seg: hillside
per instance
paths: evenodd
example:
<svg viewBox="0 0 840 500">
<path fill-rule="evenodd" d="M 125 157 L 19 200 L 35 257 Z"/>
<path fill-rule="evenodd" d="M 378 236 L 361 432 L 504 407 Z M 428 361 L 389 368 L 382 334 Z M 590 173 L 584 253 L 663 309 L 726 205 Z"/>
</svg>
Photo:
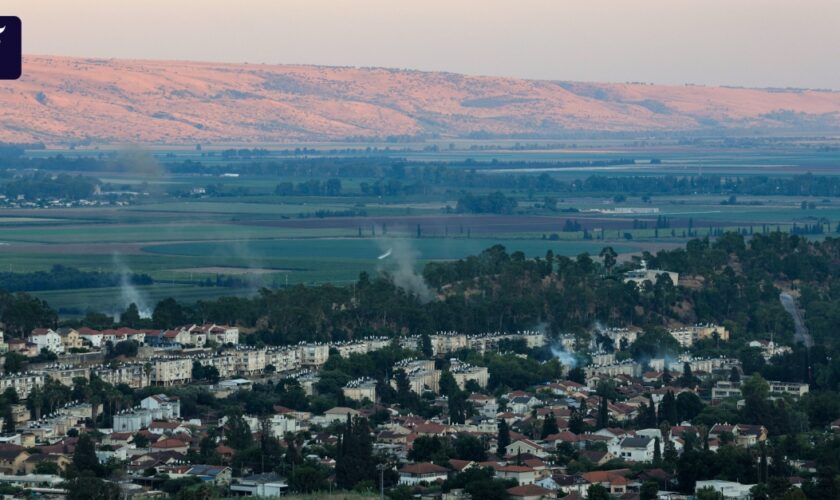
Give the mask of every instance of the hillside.
<svg viewBox="0 0 840 500">
<path fill-rule="evenodd" d="M 316 141 L 395 136 L 455 137 L 486 136 L 551 137 L 578 131 L 632 132 L 637 131 L 687 131 L 713 128 L 732 131 L 750 129 L 823 130 L 840 128 L 840 92 L 620 84 L 580 83 L 515 79 L 389 69 L 92 59 L 34 56 L 25 58 L 23 78 L 0 86 L 0 141 L 60 143 L 80 141 L 135 143 L 258 142 Z"/>
</svg>

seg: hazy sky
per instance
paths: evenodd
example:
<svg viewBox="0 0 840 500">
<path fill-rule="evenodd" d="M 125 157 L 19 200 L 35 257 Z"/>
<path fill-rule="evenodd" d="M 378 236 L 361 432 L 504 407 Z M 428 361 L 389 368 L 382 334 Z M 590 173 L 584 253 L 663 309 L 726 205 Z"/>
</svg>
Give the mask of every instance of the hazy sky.
<svg viewBox="0 0 840 500">
<path fill-rule="evenodd" d="M 19 15 L 24 23 L 24 53 L 84 56 L 394 67 L 545 79 L 811 87 L 840 89 L 840 0 L 134 0 L 3 0 L 3 13 Z"/>
</svg>

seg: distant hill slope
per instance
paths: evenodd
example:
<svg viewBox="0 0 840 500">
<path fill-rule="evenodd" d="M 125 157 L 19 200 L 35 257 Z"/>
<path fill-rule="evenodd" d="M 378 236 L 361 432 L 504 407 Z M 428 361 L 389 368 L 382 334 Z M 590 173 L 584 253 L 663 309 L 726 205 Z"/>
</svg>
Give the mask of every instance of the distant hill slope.
<svg viewBox="0 0 840 500">
<path fill-rule="evenodd" d="M 85 140 L 134 143 L 261 142 L 311 141 L 395 136 L 480 137 L 486 136 L 549 137 L 576 131 L 686 131 L 715 128 L 737 131 L 747 129 L 823 130 L 840 128 L 840 92 L 801 90 L 779 90 L 633 84 L 611 84 L 541 81 L 390 69 L 207 63 L 172 61 L 111 60 L 34 56 L 25 58 L 23 78 L 0 85 L 0 141 L 57 143 Z"/>
</svg>

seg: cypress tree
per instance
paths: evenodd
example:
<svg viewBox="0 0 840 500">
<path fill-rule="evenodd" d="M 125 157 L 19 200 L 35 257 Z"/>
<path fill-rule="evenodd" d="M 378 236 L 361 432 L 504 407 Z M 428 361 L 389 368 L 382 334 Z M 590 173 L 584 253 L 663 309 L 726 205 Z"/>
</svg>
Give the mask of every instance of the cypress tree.
<svg viewBox="0 0 840 500">
<path fill-rule="evenodd" d="M 551 434 L 555 434 L 559 432 L 559 428 L 557 424 L 556 419 L 552 411 L 546 414 L 542 427 L 541 438 L 544 439 Z"/>
<path fill-rule="evenodd" d="M 660 406 L 659 417 L 659 423 L 667 422 L 671 425 L 677 425 L 678 416 L 676 404 L 676 400 L 672 391 L 668 391 L 665 395 Z"/>
<path fill-rule="evenodd" d="M 510 435 L 509 428 L 507 422 L 503 419 L 501 419 L 498 424 L 497 449 L 497 455 L 501 457 L 505 455 L 505 449 L 510 443 Z"/>
<path fill-rule="evenodd" d="M 602 396 L 599 401 L 598 424 L 598 428 L 604 428 L 608 427 L 609 423 L 609 416 L 608 403 L 607 398 Z"/>
</svg>

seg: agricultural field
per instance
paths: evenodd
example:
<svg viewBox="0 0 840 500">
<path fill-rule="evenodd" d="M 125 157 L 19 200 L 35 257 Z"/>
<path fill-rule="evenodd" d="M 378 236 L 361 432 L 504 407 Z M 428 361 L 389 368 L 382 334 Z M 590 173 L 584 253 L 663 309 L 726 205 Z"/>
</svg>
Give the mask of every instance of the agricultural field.
<svg viewBox="0 0 840 500">
<path fill-rule="evenodd" d="M 375 273 L 407 265 L 419 271 L 427 262 L 465 258 L 498 243 L 528 256 L 598 254 L 603 246 L 612 246 L 624 260 L 645 251 L 672 248 L 690 239 L 730 230 L 745 232 L 809 228 L 814 238 L 836 233 L 840 219 L 840 198 L 816 196 L 740 195 L 734 200 L 723 194 L 694 193 L 592 192 L 557 193 L 539 188 L 492 187 L 469 181 L 390 196 L 370 191 L 370 186 L 393 181 L 363 173 L 368 158 L 388 173 L 391 162 L 409 162 L 416 169 L 445 167 L 488 176 L 547 176 L 561 182 L 574 182 L 594 175 L 615 178 L 676 176 L 690 178 L 714 175 L 723 178 L 766 176 L 785 178 L 800 174 L 837 175 L 840 156 L 835 142 L 792 140 L 778 144 L 724 146 L 710 141 L 688 146 L 672 141 L 637 143 L 613 140 L 550 143 L 530 148 L 509 140 L 485 144 L 460 141 L 430 145 L 408 144 L 398 152 L 381 143 L 354 153 L 355 144 L 309 146 L 307 156 L 328 163 L 332 157 L 350 162 L 350 173 L 340 177 L 341 194 L 309 193 L 277 194 L 281 182 L 297 185 L 338 175 L 334 169 L 325 177 L 316 170 L 297 169 L 293 175 L 248 174 L 251 159 L 225 159 L 213 149 L 153 148 L 144 153 L 156 168 L 139 170 L 71 171 L 67 174 L 96 177 L 112 190 L 143 193 L 126 204 L 82 207 L 55 206 L 0 208 L 0 272 L 46 271 L 59 264 L 87 271 L 148 273 L 156 284 L 138 288 L 139 297 L 149 305 L 169 295 L 187 302 L 226 295 L 247 295 L 263 287 L 353 282 L 361 272 Z M 112 304 L 115 312 L 127 305 L 119 289 L 37 291 L 65 315 L 83 314 L 90 305 Z M 463 213 L 456 209 L 463 195 L 486 196 L 496 191 L 516 202 L 516 209 L 506 213 Z M 167 173 L 164 164 L 190 160 L 216 172 L 246 167 L 241 175 Z M 61 153 L 68 157 L 121 157 L 119 152 L 80 150 L 29 151 L 32 162 Z M 299 161 L 288 145 L 269 150 L 267 161 Z M 632 163 L 601 166 L 565 166 L 570 162 L 620 162 L 630 157 Z M 226 279 L 234 279 L 235 286 L 222 286 Z M 550 197 L 555 205 L 549 210 L 545 204 Z"/>
</svg>

